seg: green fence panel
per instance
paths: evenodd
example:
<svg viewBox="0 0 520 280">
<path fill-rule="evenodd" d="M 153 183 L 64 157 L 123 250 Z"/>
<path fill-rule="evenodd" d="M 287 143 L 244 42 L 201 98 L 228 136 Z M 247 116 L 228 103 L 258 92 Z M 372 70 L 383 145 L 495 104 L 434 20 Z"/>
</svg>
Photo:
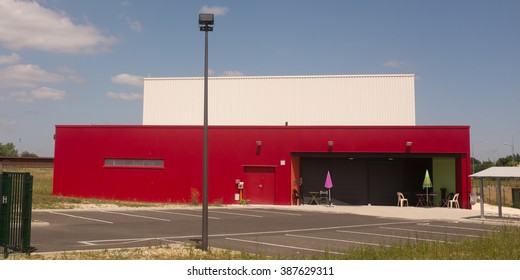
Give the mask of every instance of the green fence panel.
<svg viewBox="0 0 520 280">
<path fill-rule="evenodd" d="M 0 192 L 1 196 L 0 203 L 0 245 L 2 249 L 4 257 L 7 257 L 8 249 L 9 238 L 10 208 L 9 198 L 11 197 L 10 193 L 11 187 L 9 187 L 10 183 L 7 176 L 2 173 L 0 176 Z"/>
<path fill-rule="evenodd" d="M 19 251 L 30 255 L 31 216 L 32 212 L 32 191 L 33 177 L 28 173 L 5 172 L 0 174 L 0 191 L 1 195 L 0 214 L 0 245 L 3 249 L 4 259 L 8 256 L 9 251 Z"/>
</svg>

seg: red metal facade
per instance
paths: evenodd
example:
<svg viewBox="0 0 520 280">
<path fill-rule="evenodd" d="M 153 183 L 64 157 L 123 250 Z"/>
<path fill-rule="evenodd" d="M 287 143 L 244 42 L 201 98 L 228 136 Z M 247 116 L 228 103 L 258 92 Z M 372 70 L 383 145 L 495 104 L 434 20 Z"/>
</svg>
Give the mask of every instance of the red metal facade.
<svg viewBox="0 0 520 280">
<path fill-rule="evenodd" d="M 460 194 L 462 208 L 470 208 L 468 203 L 470 160 L 470 134 L 468 126 L 367 126 L 299 127 L 284 126 L 276 127 L 265 127 L 209 126 L 209 202 L 236 203 L 234 195 L 238 192 L 236 183 L 258 169 L 266 170 L 269 175 L 265 180 L 274 180 L 273 204 L 291 205 L 294 178 L 298 178 L 298 161 L 293 155 L 300 153 L 342 153 L 412 155 L 428 154 L 434 156 L 450 155 L 456 157 L 456 189 Z M 202 149 L 203 131 L 201 126 L 57 126 L 55 138 L 55 168 L 53 193 L 57 195 L 143 201 L 178 202 L 191 202 L 192 189 L 201 192 L 202 178 Z M 143 159 L 164 160 L 164 167 L 122 167 L 104 166 L 106 159 Z M 332 147 L 328 141 L 333 141 Z"/>
</svg>

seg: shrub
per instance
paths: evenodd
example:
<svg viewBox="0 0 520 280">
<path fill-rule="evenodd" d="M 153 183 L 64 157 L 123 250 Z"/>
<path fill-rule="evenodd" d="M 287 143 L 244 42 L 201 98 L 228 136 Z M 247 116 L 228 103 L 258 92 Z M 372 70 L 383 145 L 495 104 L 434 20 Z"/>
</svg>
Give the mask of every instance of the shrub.
<svg viewBox="0 0 520 280">
<path fill-rule="evenodd" d="M 191 205 L 196 206 L 200 205 L 199 204 L 200 194 L 199 190 L 193 187 L 191 189 Z"/>
</svg>

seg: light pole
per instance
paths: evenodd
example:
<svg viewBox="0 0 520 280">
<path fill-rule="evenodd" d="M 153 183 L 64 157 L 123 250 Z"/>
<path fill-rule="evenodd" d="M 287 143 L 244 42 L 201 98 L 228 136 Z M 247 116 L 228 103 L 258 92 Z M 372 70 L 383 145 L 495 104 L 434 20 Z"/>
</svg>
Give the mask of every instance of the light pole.
<svg viewBox="0 0 520 280">
<path fill-rule="evenodd" d="M 472 166 L 472 174 L 474 174 L 475 165 L 474 150 L 475 144 L 484 142 L 483 140 L 479 140 L 479 141 L 473 143 L 471 148 L 471 152 Z"/>
<path fill-rule="evenodd" d="M 514 143 L 514 135 L 512 138 L 512 144 L 504 143 L 502 144 L 505 145 L 510 146 L 512 150 L 512 161 L 513 165 L 517 165 L 515 163 L 515 158 Z"/>
<path fill-rule="evenodd" d="M 200 31 L 205 32 L 205 44 L 204 79 L 204 110 L 203 153 L 203 198 L 202 221 L 202 237 L 201 250 L 208 251 L 208 32 L 213 31 L 214 19 L 214 14 L 201 13 L 199 16 L 199 23 Z"/>
</svg>

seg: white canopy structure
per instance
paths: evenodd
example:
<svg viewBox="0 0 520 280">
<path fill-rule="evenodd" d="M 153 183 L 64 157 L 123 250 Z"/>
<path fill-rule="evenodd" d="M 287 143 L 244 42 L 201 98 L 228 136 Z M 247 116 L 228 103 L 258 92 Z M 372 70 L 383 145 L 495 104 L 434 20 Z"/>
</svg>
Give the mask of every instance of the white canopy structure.
<svg viewBox="0 0 520 280">
<path fill-rule="evenodd" d="M 498 192 L 497 196 L 498 212 L 498 217 L 501 218 L 502 216 L 502 210 L 501 187 L 501 179 L 520 179 L 520 167 L 492 167 L 476 173 L 469 176 L 471 178 L 480 179 L 480 196 L 481 194 L 480 202 L 481 218 L 484 218 L 484 200 L 483 193 L 484 195 L 483 186 L 483 181 L 485 178 L 494 179 L 498 179 L 498 189 L 497 187 Z"/>
</svg>

